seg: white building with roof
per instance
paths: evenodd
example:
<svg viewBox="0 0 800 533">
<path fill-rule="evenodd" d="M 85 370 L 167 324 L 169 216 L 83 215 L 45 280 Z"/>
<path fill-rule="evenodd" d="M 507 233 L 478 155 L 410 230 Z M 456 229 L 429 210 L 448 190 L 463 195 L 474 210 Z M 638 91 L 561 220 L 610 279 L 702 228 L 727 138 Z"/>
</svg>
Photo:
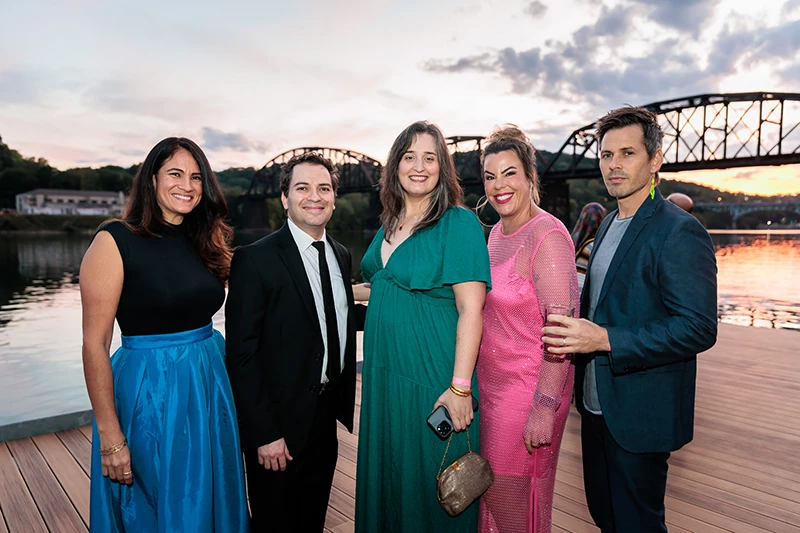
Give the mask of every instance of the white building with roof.
<svg viewBox="0 0 800 533">
<path fill-rule="evenodd" d="M 16 195 L 16 209 L 18 213 L 25 214 L 83 215 L 121 215 L 127 198 L 123 192 L 53 189 L 35 189 L 30 191 L 22 193 Z"/>
</svg>

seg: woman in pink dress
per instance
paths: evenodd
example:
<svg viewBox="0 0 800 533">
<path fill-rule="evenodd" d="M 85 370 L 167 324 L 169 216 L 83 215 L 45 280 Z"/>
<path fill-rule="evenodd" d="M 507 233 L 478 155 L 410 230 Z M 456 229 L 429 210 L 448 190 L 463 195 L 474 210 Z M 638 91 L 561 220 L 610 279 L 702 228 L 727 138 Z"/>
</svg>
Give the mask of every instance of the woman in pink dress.
<svg viewBox="0 0 800 533">
<path fill-rule="evenodd" d="M 573 308 L 576 317 L 579 298 L 572 240 L 563 223 L 539 207 L 538 179 L 535 168 L 535 150 L 521 130 L 514 126 L 508 126 L 491 134 L 482 153 L 482 166 L 486 198 L 499 214 L 501 220 L 492 230 L 488 241 L 493 289 L 487 296 L 484 314 L 483 334 L 477 368 L 481 407 L 481 454 L 489 460 L 495 475 L 494 483 L 480 501 L 479 532 L 520 533 L 546 533 L 551 531 L 552 504 L 558 455 L 571 400 L 574 371 L 570 359 L 546 354 L 542 342 L 542 328 L 545 322 L 545 306 L 556 304 Z"/>
</svg>

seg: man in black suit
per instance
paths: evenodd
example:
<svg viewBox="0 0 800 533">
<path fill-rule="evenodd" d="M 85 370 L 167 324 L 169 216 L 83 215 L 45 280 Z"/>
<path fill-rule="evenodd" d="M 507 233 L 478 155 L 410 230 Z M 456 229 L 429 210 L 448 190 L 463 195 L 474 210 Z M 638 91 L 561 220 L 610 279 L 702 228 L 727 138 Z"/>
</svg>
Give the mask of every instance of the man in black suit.
<svg viewBox="0 0 800 533">
<path fill-rule="evenodd" d="M 605 217 L 597 233 L 582 293 L 580 319 L 554 316 L 550 319 L 564 326 L 543 328 L 550 353 L 588 355 L 576 357 L 576 405 L 582 417 L 581 433 L 585 490 L 590 513 L 603 533 L 666 533 L 664 504 L 669 454 L 692 440 L 697 354 L 715 345 L 717 331 L 716 266 L 714 248 L 708 233 L 695 218 L 664 199 L 655 184 L 663 158 L 661 148 L 663 135 L 656 115 L 642 108 L 626 107 L 612 111 L 597 123 L 597 135 L 600 146 L 600 169 L 609 194 L 617 198 L 618 209 Z"/>
<path fill-rule="evenodd" d="M 226 311 L 226 362 L 234 394 L 246 466 L 253 531 L 323 531 L 338 452 L 337 419 L 352 433 L 356 376 L 354 303 L 350 278 L 351 256 L 347 249 L 325 234 L 325 226 L 332 216 L 338 181 L 337 171 L 329 160 L 316 153 L 310 152 L 291 158 L 280 170 L 281 201 L 289 219 L 280 230 L 236 251 L 232 260 Z"/>
</svg>

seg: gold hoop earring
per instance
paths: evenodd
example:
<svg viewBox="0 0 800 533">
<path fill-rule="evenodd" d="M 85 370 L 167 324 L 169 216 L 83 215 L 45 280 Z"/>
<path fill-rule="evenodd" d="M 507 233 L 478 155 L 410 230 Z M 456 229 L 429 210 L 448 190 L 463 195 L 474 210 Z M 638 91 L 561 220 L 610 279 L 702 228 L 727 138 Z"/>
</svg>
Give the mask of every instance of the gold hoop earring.
<svg viewBox="0 0 800 533">
<path fill-rule="evenodd" d="M 534 212 L 533 208 L 535 204 L 533 196 L 533 184 L 531 181 L 529 188 L 529 196 L 530 202 L 529 209 L 529 213 L 532 217 Z"/>
<path fill-rule="evenodd" d="M 489 202 L 487 195 L 483 195 L 478 201 L 474 209 L 473 209 L 477 217 L 479 222 L 483 227 L 488 228 L 492 228 L 495 226 L 486 224 L 481 220 L 480 215 L 485 207 Z"/>
</svg>

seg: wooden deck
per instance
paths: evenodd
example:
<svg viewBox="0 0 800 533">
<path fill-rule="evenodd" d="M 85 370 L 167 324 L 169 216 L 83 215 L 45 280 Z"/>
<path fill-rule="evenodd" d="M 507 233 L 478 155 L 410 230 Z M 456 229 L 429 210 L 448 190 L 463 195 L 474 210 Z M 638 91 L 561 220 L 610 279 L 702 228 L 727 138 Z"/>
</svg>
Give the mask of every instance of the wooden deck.
<svg viewBox="0 0 800 533">
<path fill-rule="evenodd" d="M 800 532 L 800 424 L 797 417 L 800 404 L 800 333 L 722 325 L 718 345 L 700 357 L 695 440 L 671 457 L 667 501 L 667 520 L 671 533 L 761 532 Z M 89 464 L 91 431 L 85 427 L 0 444 L 0 533 L 87 532 L 89 517 Z M 585 504 L 581 474 L 578 414 L 571 412 L 559 462 L 553 516 L 555 533 L 596 532 Z M 333 533 L 353 531 L 357 437 L 340 429 L 340 455 L 332 491 L 326 531 Z"/>
</svg>

